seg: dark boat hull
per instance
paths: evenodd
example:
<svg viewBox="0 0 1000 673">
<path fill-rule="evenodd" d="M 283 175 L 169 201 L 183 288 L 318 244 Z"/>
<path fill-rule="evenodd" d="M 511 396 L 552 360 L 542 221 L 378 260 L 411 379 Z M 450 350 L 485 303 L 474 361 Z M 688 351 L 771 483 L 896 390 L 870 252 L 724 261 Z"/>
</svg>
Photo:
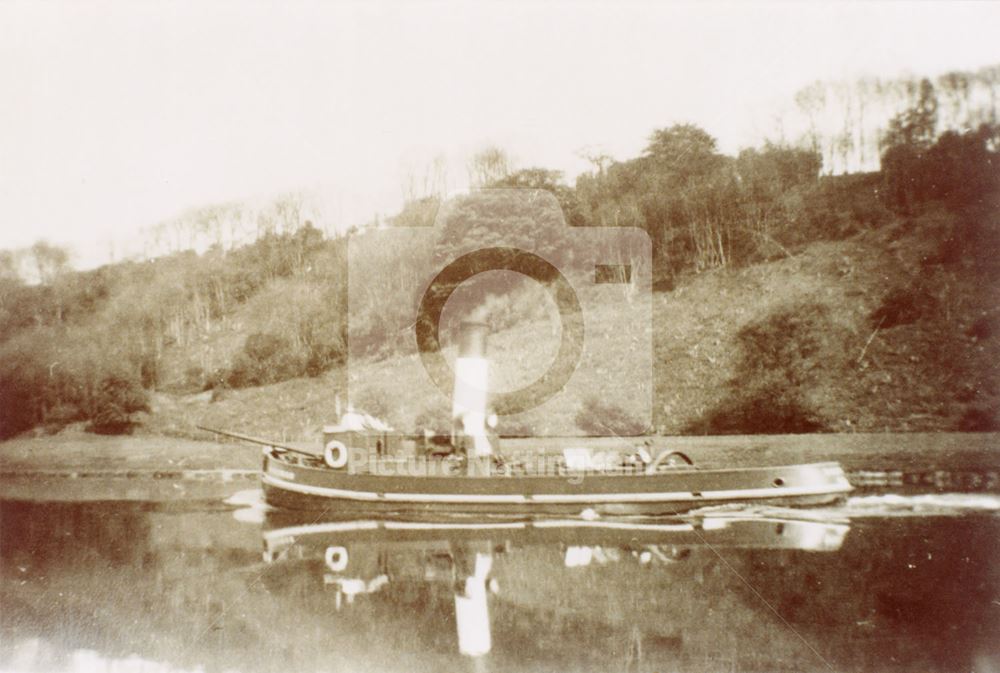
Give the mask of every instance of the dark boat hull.
<svg viewBox="0 0 1000 673">
<path fill-rule="evenodd" d="M 762 505 L 803 507 L 824 505 L 839 502 L 846 492 L 805 495 L 775 495 L 771 497 L 747 497 L 737 494 L 724 498 L 704 498 L 698 501 L 665 498 L 650 502 L 642 501 L 562 503 L 540 502 L 508 503 L 446 503 L 391 501 L 360 501 L 345 497 L 331 497 L 298 493 L 281 486 L 264 482 L 265 500 L 274 507 L 355 515 L 376 513 L 391 516 L 422 516 L 439 513 L 499 516 L 555 515 L 574 516 L 588 509 L 607 515 L 638 515 L 653 516 L 683 513 L 693 509 L 742 502 L 751 502 Z"/>
<path fill-rule="evenodd" d="M 713 505 L 741 502 L 794 506 L 826 504 L 837 500 L 853 489 L 837 463 L 713 470 L 675 469 L 650 475 L 594 473 L 535 476 L 417 476 L 401 474 L 354 474 L 286 459 L 278 449 L 265 449 L 262 481 L 267 502 L 275 507 L 316 510 L 347 515 L 361 513 L 407 514 L 425 515 L 438 512 L 498 515 L 574 515 L 588 509 L 607 514 L 670 514 Z"/>
</svg>

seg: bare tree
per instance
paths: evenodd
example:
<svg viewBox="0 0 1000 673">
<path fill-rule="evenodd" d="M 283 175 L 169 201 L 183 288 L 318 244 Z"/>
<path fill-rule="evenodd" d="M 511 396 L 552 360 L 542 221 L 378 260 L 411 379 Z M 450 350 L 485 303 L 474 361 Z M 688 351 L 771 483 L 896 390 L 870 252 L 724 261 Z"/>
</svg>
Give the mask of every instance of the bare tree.
<svg viewBox="0 0 1000 673">
<path fill-rule="evenodd" d="M 850 172 L 852 164 L 854 146 L 854 88 L 850 81 L 837 81 L 833 86 L 834 95 L 842 106 L 841 132 L 835 134 L 834 140 L 840 161 L 840 167 L 843 173 Z"/>
<path fill-rule="evenodd" d="M 816 81 L 801 90 L 795 94 L 795 103 L 807 118 L 809 126 L 809 132 L 808 136 L 811 148 L 815 152 L 821 152 L 820 132 L 817 119 L 826 106 L 826 84 Z"/>
<path fill-rule="evenodd" d="M 613 157 L 601 149 L 590 147 L 584 147 L 576 153 L 594 167 L 595 171 L 598 176 L 603 176 L 608 167 L 613 163 Z"/>
<path fill-rule="evenodd" d="M 967 73 L 959 72 L 950 72 L 937 79 L 937 87 L 941 92 L 944 105 L 942 105 L 945 118 L 944 125 L 949 128 L 959 130 L 968 130 L 974 127 L 974 122 L 971 118 L 970 112 L 968 108 L 971 85 L 970 79 Z"/>
<path fill-rule="evenodd" d="M 864 77 L 857 80 L 855 87 L 857 140 L 856 142 L 858 165 L 863 170 L 867 168 L 867 145 L 869 137 L 866 133 L 866 110 L 873 96 L 877 95 L 879 85 L 878 81 L 872 78 Z"/>
<path fill-rule="evenodd" d="M 0 281 L 7 281 L 19 283 L 22 279 L 20 271 L 22 251 L 6 250 L 0 250 Z"/>
<path fill-rule="evenodd" d="M 483 188 L 508 176 L 512 171 L 512 163 L 507 153 L 499 147 L 491 145 L 484 148 L 473 155 L 467 165 L 470 183 L 473 188 Z"/>
<path fill-rule="evenodd" d="M 427 190 L 429 195 L 442 197 L 448 192 L 448 181 L 447 158 L 444 154 L 439 153 L 434 158 L 430 164 L 428 169 L 429 177 Z"/>
<path fill-rule="evenodd" d="M 28 250 L 34 264 L 39 282 L 46 284 L 52 283 L 55 279 L 69 268 L 69 252 L 65 249 L 51 244 L 43 240 L 39 240 Z"/>
<path fill-rule="evenodd" d="M 293 233 L 298 230 L 302 223 L 302 213 L 304 205 L 304 199 L 302 193 L 298 192 L 289 192 L 278 197 L 275 201 L 272 207 L 275 219 L 279 232 L 289 234 Z"/>
<path fill-rule="evenodd" d="M 982 83 L 987 92 L 990 103 L 987 118 L 984 120 L 991 124 L 998 124 L 998 91 L 1000 91 L 1000 65 L 994 65 L 980 70 L 975 73 L 975 80 Z"/>
<path fill-rule="evenodd" d="M 430 197 L 442 197 L 448 190 L 447 175 L 447 157 L 440 153 L 421 167 L 416 161 L 407 161 L 403 163 L 400 170 L 401 174 L 403 197 L 406 202 L 413 202 Z"/>
</svg>

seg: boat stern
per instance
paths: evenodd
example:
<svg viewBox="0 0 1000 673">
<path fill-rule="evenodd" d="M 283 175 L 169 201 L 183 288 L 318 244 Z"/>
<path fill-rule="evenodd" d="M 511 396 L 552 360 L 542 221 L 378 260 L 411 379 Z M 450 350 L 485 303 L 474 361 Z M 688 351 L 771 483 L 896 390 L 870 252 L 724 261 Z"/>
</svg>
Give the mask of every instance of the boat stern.
<svg viewBox="0 0 1000 673">
<path fill-rule="evenodd" d="M 854 490 L 841 465 L 835 462 L 820 463 L 788 466 L 775 469 L 767 474 L 772 498 L 795 498 L 799 504 L 823 504 L 839 500 Z"/>
</svg>

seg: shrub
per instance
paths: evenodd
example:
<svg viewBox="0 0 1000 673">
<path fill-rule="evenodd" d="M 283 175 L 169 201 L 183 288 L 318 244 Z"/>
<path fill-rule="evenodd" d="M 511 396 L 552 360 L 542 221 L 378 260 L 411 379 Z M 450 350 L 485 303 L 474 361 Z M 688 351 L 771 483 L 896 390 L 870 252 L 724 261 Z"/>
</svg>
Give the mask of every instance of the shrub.
<svg viewBox="0 0 1000 673">
<path fill-rule="evenodd" d="M 824 335 L 830 325 L 826 308 L 818 304 L 807 303 L 780 309 L 772 313 L 762 320 L 745 326 L 736 336 L 741 350 L 741 360 L 737 369 L 740 386 L 774 376 L 794 386 L 803 382 L 816 363 L 816 357 L 822 348 Z"/>
<path fill-rule="evenodd" d="M 247 338 L 242 353 L 246 358 L 234 360 L 231 368 L 236 374 L 230 386 L 257 385 L 262 382 L 273 382 L 305 375 L 316 376 L 346 359 L 345 309 L 346 301 L 341 280 L 329 283 L 297 277 L 275 281 L 251 300 L 246 311 L 260 331 Z M 237 379 L 246 379 L 244 384 Z"/>
<path fill-rule="evenodd" d="M 983 317 L 974 322 L 966 331 L 967 335 L 977 340 L 981 340 L 989 338 L 998 332 L 997 318 Z"/>
<path fill-rule="evenodd" d="M 334 365 L 344 363 L 346 358 L 345 349 L 341 341 L 337 340 L 333 342 L 317 343 L 310 346 L 306 360 L 304 373 L 311 377 L 317 377 Z"/>
<path fill-rule="evenodd" d="M 236 357 L 225 377 L 226 383 L 233 388 L 237 388 L 269 384 L 301 376 L 306 370 L 306 358 L 284 337 L 272 334 L 255 333 L 247 337 L 242 351 Z"/>
<path fill-rule="evenodd" d="M 531 437 L 536 434 L 534 424 L 526 420 L 516 420 L 510 416 L 500 416 L 497 431 L 498 435 L 505 437 Z"/>
<path fill-rule="evenodd" d="M 907 138 L 899 138 L 882 154 L 883 196 L 888 206 L 899 212 L 908 213 L 921 203 L 933 200 L 942 200 L 955 210 L 977 206 L 996 195 L 1000 185 L 996 169 L 997 156 L 996 143 L 1000 128 L 995 125 L 982 124 L 978 129 L 961 133 L 950 131 L 944 133 L 932 144 L 927 140 L 916 142 Z"/>
<path fill-rule="evenodd" d="M 159 363 L 154 353 L 147 351 L 143 351 L 134 358 L 137 362 L 141 386 L 146 389 L 152 389 L 159 383 L 160 377 L 160 370 Z"/>
<path fill-rule="evenodd" d="M 634 436 L 642 434 L 650 430 L 645 424 L 631 416 L 627 411 L 617 405 L 603 400 L 595 396 L 591 396 L 585 399 L 575 417 L 575 424 L 588 435 L 597 436 L 613 435 L 618 436 Z"/>
<path fill-rule="evenodd" d="M 344 362 L 346 357 L 346 340 L 342 321 L 326 307 L 318 306 L 319 296 L 310 292 L 310 288 L 300 288 L 295 297 L 304 297 L 304 303 L 296 306 L 285 322 L 273 320 L 275 330 L 284 325 L 292 328 L 293 338 L 269 332 L 259 332 L 248 336 L 241 351 L 221 378 L 227 385 L 236 388 L 269 384 L 305 375 L 318 376 L 332 366 Z M 217 386 L 219 377 L 212 376 Z"/>
<path fill-rule="evenodd" d="M 335 302 L 322 302 L 323 296 L 314 296 L 312 301 L 306 304 L 305 310 L 298 322 L 298 340 L 304 352 L 304 373 L 309 376 L 318 376 L 332 367 L 344 363 L 347 356 L 346 322 L 343 318 L 344 312 L 338 309 L 339 304 Z"/>
<path fill-rule="evenodd" d="M 287 343 L 283 338 L 273 334 L 269 334 L 256 333 L 248 336 L 244 345 L 244 352 L 251 359 L 260 362 L 267 361 L 280 351 L 288 349 Z"/>
<path fill-rule="evenodd" d="M 906 286 L 894 289 L 887 294 L 877 308 L 870 314 L 869 319 L 873 328 L 887 329 L 892 327 L 914 323 L 923 315 L 934 308 L 934 298 L 923 288 Z"/>
<path fill-rule="evenodd" d="M 995 432 L 1000 430 L 1000 419 L 995 411 L 985 408 L 970 408 L 963 415 L 959 421 L 957 429 L 962 432 Z"/>
<path fill-rule="evenodd" d="M 52 408 L 47 411 L 44 416 L 44 423 L 45 431 L 49 434 L 55 434 L 71 423 L 85 419 L 85 415 L 81 409 L 74 404 L 63 402 L 59 402 Z"/>
<path fill-rule="evenodd" d="M 413 429 L 418 432 L 429 431 L 438 435 L 446 435 L 450 434 L 452 426 L 452 421 L 450 411 L 444 404 L 440 404 L 425 408 L 420 412 L 416 416 L 413 423 Z"/>
<path fill-rule="evenodd" d="M 206 374 L 202 390 L 205 391 L 209 390 L 218 391 L 228 387 L 228 381 L 229 369 L 221 367 L 214 369 Z"/>
<path fill-rule="evenodd" d="M 44 327 L 23 331 L 0 345 L 0 438 L 9 437 L 44 423 L 48 431 L 57 431 L 68 423 L 80 420 L 91 420 L 96 431 L 117 432 L 127 430 L 130 425 L 129 415 L 148 406 L 142 386 L 142 366 L 111 333 L 89 326 L 65 329 Z"/>
<path fill-rule="evenodd" d="M 185 369 L 184 376 L 184 386 L 187 391 L 198 391 L 206 389 L 208 378 L 203 368 L 196 365 L 190 365 Z"/>
<path fill-rule="evenodd" d="M 368 414 L 386 423 L 394 428 L 400 429 L 405 427 L 405 420 L 402 416 L 400 405 L 395 402 L 397 396 L 396 391 L 389 391 L 380 385 L 376 385 L 351 391 L 350 398 L 355 410 Z"/>
<path fill-rule="evenodd" d="M 112 374 L 102 380 L 96 397 L 90 430 L 99 434 L 121 434 L 130 432 L 134 424 L 131 417 L 134 412 L 149 411 L 148 397 L 137 379 L 122 374 Z"/>
<path fill-rule="evenodd" d="M 801 400 L 797 391 L 779 382 L 772 382 L 752 387 L 748 393 L 732 395 L 701 419 L 688 427 L 686 431 L 698 434 L 791 434 L 816 432 L 828 429 L 827 423 Z"/>
<path fill-rule="evenodd" d="M 822 177 L 818 182 L 792 189 L 782 198 L 788 217 L 787 225 L 776 234 L 786 246 L 796 246 L 818 240 L 840 240 L 864 229 L 876 228 L 887 223 L 893 215 L 880 198 L 881 176 L 877 173 Z"/>
<path fill-rule="evenodd" d="M 848 333 L 830 320 L 827 309 L 821 304 L 803 303 L 779 309 L 762 320 L 747 325 L 736 335 L 742 356 L 736 368 L 736 374 L 728 383 L 728 396 L 713 409 L 687 426 L 686 431 L 699 434 L 772 434 L 816 432 L 829 429 L 829 422 L 807 402 L 807 393 L 816 382 L 820 372 L 841 366 Z"/>
<path fill-rule="evenodd" d="M 4 410 L 0 416 L 0 439 L 11 437 L 35 426 L 41 419 L 40 411 L 43 391 L 42 373 L 34 361 L 17 359 L 0 362 L 0 409 Z"/>
</svg>

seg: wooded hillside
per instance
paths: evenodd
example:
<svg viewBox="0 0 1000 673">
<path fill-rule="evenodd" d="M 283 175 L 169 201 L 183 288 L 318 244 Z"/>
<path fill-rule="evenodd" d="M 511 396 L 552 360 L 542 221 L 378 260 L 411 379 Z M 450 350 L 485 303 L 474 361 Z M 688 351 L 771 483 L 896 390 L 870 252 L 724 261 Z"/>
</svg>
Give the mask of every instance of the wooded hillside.
<svg viewBox="0 0 1000 673">
<path fill-rule="evenodd" d="M 657 371 L 656 430 L 668 432 L 791 432 L 864 429 L 997 429 L 998 387 L 1000 207 L 1000 128 L 994 119 L 971 125 L 953 93 L 924 80 L 913 93 L 910 106 L 894 116 L 880 134 L 881 171 L 834 176 L 823 174 L 824 152 L 815 145 L 770 143 L 728 157 L 705 130 L 687 123 L 653 131 L 641 156 L 619 162 L 596 157 L 593 170 L 569 185 L 558 172 L 537 168 L 513 170 L 503 160 L 482 166 L 482 187 L 542 189 L 554 194 L 571 226 L 636 226 L 648 231 L 653 243 L 654 310 L 669 310 L 684 329 L 654 314 Z M 312 379 L 335 391 L 346 352 L 346 237 L 326 235 L 305 218 L 305 210 L 285 198 L 246 242 L 226 238 L 225 209 L 207 208 L 188 216 L 191 222 L 216 222 L 217 240 L 204 254 L 186 250 L 83 272 L 71 271 L 61 250 L 45 244 L 0 257 L 0 438 L 37 428 L 52 432 L 81 421 L 97 432 L 126 432 L 140 419 L 154 431 L 184 432 L 182 420 L 156 421 L 177 411 L 176 401 L 209 390 L 229 422 L 256 423 L 236 412 L 243 390 Z M 403 325 L 399 278 L 428 263 L 428 250 L 370 249 L 364 259 L 372 270 L 364 319 L 371 361 L 386 363 L 413 351 L 411 342 L 398 336 Z M 491 317 L 495 331 L 513 330 L 536 318 L 517 289 Z M 430 224 L 437 217 L 441 199 L 433 194 L 412 199 L 388 224 L 399 226 Z M 614 407 L 592 407 L 580 419 L 603 414 L 625 432 L 636 430 Z M 780 301 L 747 292 L 747 284 L 780 289 Z M 464 212 L 466 234 L 484 236 Z M 410 425 L 423 409 L 411 409 L 399 423 Z M 702 361 L 699 354 L 716 349 L 718 362 Z M 309 412 L 293 429 L 318 421 Z M 255 404 L 280 388 L 262 388 Z"/>
</svg>

